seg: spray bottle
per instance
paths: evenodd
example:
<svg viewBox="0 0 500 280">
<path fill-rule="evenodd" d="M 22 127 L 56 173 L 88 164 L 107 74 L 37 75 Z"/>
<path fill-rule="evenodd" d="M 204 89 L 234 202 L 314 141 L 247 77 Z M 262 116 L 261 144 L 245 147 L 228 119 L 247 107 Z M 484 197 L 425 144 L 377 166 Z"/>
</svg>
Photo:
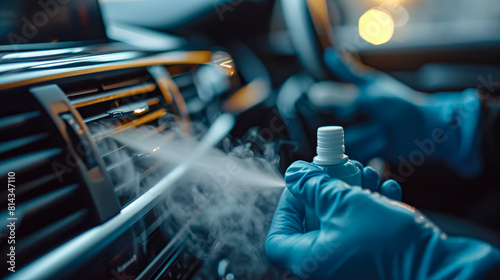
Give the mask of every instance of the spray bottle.
<svg viewBox="0 0 500 280">
<path fill-rule="evenodd" d="M 361 171 L 355 163 L 350 160 L 346 154 L 344 154 L 345 150 L 344 141 L 344 129 L 340 126 L 325 126 L 318 128 L 317 134 L 317 156 L 313 158 L 313 163 L 325 171 L 329 177 L 339 179 L 352 186 L 361 186 Z M 307 231 L 312 230 L 319 229 L 320 225 L 319 220 L 311 209 L 306 209 L 306 214 L 305 225 Z"/>
</svg>

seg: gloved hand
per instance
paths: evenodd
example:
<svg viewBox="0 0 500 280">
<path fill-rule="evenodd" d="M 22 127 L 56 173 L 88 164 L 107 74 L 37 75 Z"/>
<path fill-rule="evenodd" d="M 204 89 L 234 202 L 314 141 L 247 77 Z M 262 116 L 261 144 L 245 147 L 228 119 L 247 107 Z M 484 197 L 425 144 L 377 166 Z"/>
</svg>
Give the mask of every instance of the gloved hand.
<svg viewBox="0 0 500 280">
<path fill-rule="evenodd" d="M 478 174 L 482 168 L 482 162 L 479 150 L 480 144 L 480 100 L 474 88 L 460 93 L 442 93 L 430 95 L 415 91 L 402 83 L 387 75 L 373 69 L 357 67 L 354 63 L 347 62 L 338 51 L 329 48 L 324 55 L 326 63 L 334 74 L 345 81 L 356 85 L 357 91 L 354 90 L 322 93 L 331 95 L 330 100 L 345 100 L 337 105 L 333 102 L 325 102 L 338 118 L 348 121 L 359 115 L 367 121 L 363 123 L 345 128 L 345 141 L 349 156 L 364 161 L 379 156 L 391 162 L 399 163 L 407 161 L 415 165 L 422 164 L 424 160 L 441 161 L 464 177 L 470 177 Z M 346 103 L 344 94 L 349 94 L 352 100 Z M 323 101 L 325 96 L 310 96 Z"/>
<path fill-rule="evenodd" d="M 352 187 L 337 179 L 328 178 L 324 172 L 313 164 L 302 162 L 295 162 L 286 170 L 285 179 L 287 187 L 281 197 L 265 244 L 266 254 L 270 261 L 287 270 L 285 277 L 289 278 L 295 275 L 303 279 L 478 279 L 496 264 L 500 263 L 500 251 L 487 243 L 467 238 L 448 237 L 419 212 L 412 207 L 357 187 Z M 306 206 L 313 209 L 320 219 L 321 225 L 319 230 L 304 232 L 303 221 Z"/>
</svg>

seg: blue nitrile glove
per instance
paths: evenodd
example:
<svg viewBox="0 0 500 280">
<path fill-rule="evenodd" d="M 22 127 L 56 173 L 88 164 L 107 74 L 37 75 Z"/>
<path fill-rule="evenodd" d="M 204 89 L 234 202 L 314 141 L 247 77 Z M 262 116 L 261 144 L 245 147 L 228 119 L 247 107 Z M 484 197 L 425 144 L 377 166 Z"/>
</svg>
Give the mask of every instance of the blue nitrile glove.
<svg viewBox="0 0 500 280">
<path fill-rule="evenodd" d="M 368 190 L 372 192 L 377 192 L 389 198 L 394 200 L 401 201 L 402 197 L 402 189 L 400 185 L 394 180 L 387 180 L 380 185 L 380 178 L 377 172 L 373 168 L 369 166 L 365 167 L 359 162 L 355 160 L 350 161 L 354 162 L 359 169 L 362 170 L 362 188 Z"/>
<path fill-rule="evenodd" d="M 470 177 L 478 174 L 482 168 L 482 161 L 480 151 L 480 100 L 475 89 L 470 89 L 460 93 L 443 93 L 428 95 L 414 90 L 386 74 L 373 69 L 357 67 L 354 63 L 348 63 L 337 50 L 330 49 L 325 52 L 324 57 L 327 65 L 334 74 L 345 81 L 356 85 L 357 91 L 347 90 L 346 94 L 354 95 L 351 102 L 338 104 L 330 102 L 327 106 L 342 120 L 348 120 L 360 115 L 366 118 L 365 123 L 345 128 L 345 142 L 350 156 L 365 162 L 374 157 L 381 157 L 393 163 L 402 163 L 406 161 L 413 165 L 420 165 L 426 160 L 443 162 L 463 177 Z M 342 92 L 332 94 L 342 95 Z"/>
<path fill-rule="evenodd" d="M 265 244 L 266 254 L 270 261 L 287 270 L 285 277 L 297 276 L 303 279 L 478 279 L 487 273 L 491 268 L 500 263 L 500 251 L 487 243 L 468 238 L 448 237 L 419 212 L 412 207 L 357 187 L 352 187 L 337 179 L 328 178 L 324 172 L 315 165 L 304 162 L 295 162 L 286 170 L 285 179 L 287 187 L 281 197 Z M 319 230 L 304 232 L 304 205 L 314 210 L 322 224 Z"/>
</svg>

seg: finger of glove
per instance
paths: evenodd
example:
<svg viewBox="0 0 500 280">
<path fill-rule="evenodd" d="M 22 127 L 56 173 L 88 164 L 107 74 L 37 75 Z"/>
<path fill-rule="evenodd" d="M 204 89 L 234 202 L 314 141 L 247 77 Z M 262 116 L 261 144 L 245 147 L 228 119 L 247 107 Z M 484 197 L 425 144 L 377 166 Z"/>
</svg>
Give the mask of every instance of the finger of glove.
<svg viewBox="0 0 500 280">
<path fill-rule="evenodd" d="M 389 198 L 397 201 L 401 201 L 402 197 L 402 189 L 400 185 L 394 180 L 390 179 L 390 180 L 385 181 L 380 187 L 379 193 Z"/>
<path fill-rule="evenodd" d="M 318 231 L 309 232 L 304 234 L 304 227 L 303 223 L 305 212 L 304 204 L 296 199 L 286 188 L 281 197 L 276 210 L 265 245 L 265 249 L 266 255 L 270 261 L 286 269 L 290 269 L 303 258 L 308 257 L 311 253 L 312 246 L 318 234 Z"/>
<path fill-rule="evenodd" d="M 371 192 L 375 192 L 378 191 L 380 182 L 380 178 L 377 172 L 371 167 L 366 167 L 363 169 L 362 178 L 362 188 L 370 190 Z"/>
<path fill-rule="evenodd" d="M 301 161 L 296 161 L 286 170 L 285 177 L 286 186 L 295 197 L 307 207 L 314 210 L 314 211 L 321 221 L 321 217 L 329 218 L 333 216 L 332 212 L 343 197 L 353 190 L 349 185 L 337 179 L 333 179 L 328 177 L 325 172 L 313 164 Z"/>
<path fill-rule="evenodd" d="M 382 130 L 379 126 L 372 123 L 367 124 L 356 125 L 345 128 L 344 138 L 346 149 L 346 154 L 361 161 L 366 162 L 375 157 L 380 155 L 387 145 L 388 141 L 385 135 L 383 135 Z"/>
<path fill-rule="evenodd" d="M 377 191 L 380 183 L 380 179 L 378 174 L 373 168 L 368 166 L 364 167 L 360 162 L 355 160 L 351 160 L 362 172 L 362 182 L 361 186 L 363 189 L 367 189 L 373 192 Z"/>
</svg>

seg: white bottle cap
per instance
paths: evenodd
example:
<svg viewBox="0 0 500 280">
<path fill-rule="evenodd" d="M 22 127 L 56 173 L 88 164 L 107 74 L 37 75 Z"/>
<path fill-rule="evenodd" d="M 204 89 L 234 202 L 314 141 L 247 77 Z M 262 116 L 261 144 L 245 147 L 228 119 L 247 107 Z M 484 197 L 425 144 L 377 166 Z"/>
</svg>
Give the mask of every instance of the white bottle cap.
<svg viewBox="0 0 500 280">
<path fill-rule="evenodd" d="M 343 164 L 348 161 L 348 156 L 344 154 L 345 150 L 344 141 L 344 129 L 340 126 L 325 126 L 318 128 L 317 134 L 317 156 L 313 158 L 313 163 L 317 165 L 332 165 Z"/>
</svg>

